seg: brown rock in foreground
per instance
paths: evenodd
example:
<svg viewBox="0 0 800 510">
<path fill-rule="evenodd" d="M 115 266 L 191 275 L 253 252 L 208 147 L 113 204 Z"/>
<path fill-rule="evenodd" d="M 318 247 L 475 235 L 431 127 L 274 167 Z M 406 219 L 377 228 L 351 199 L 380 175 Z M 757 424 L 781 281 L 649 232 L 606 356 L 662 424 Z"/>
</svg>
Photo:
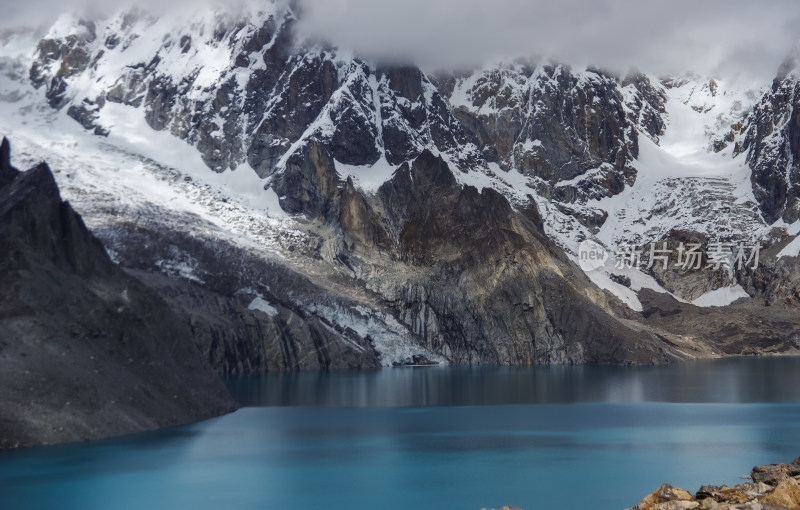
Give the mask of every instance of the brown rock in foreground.
<svg viewBox="0 0 800 510">
<path fill-rule="evenodd" d="M 751 476 L 753 481 L 732 487 L 702 486 L 694 496 L 684 490 L 666 484 L 645 498 L 637 505 L 629 510 L 670 510 L 687 509 L 710 510 L 773 510 L 784 509 L 795 510 L 800 509 L 800 456 L 791 463 L 760 466 L 753 468 Z"/>
</svg>

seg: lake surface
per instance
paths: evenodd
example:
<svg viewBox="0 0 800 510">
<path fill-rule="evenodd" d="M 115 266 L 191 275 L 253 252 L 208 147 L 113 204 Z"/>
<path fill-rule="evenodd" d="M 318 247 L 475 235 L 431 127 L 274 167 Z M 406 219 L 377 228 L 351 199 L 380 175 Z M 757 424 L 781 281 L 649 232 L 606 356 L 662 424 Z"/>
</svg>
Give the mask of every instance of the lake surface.
<svg viewBox="0 0 800 510">
<path fill-rule="evenodd" d="M 701 483 L 740 483 L 753 465 L 789 461 L 800 455 L 800 358 L 749 358 L 687 363 L 665 367 L 401 368 L 376 371 L 252 376 L 230 379 L 229 384 L 246 409 L 195 425 L 101 441 L 0 454 L 0 509 L 199 509 L 474 509 L 516 505 L 525 509 L 624 509 L 666 482 L 695 491 Z"/>
</svg>

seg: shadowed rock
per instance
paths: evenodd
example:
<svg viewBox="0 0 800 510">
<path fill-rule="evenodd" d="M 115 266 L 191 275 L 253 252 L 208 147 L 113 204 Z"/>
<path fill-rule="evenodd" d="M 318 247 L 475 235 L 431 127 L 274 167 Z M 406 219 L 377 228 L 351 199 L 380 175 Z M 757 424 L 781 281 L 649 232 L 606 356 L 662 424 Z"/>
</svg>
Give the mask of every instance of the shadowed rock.
<svg viewBox="0 0 800 510">
<path fill-rule="evenodd" d="M 43 163 L 26 172 L 19 172 L 9 165 L 9 143 L 4 139 L 0 155 L 0 298 L 0 449 L 92 439 L 193 422 L 231 411 L 235 406 L 226 389 L 199 353 L 190 335 L 158 296 L 117 267 L 109 258 L 100 242 L 86 229 L 80 217 L 61 199 L 50 169 Z"/>
</svg>

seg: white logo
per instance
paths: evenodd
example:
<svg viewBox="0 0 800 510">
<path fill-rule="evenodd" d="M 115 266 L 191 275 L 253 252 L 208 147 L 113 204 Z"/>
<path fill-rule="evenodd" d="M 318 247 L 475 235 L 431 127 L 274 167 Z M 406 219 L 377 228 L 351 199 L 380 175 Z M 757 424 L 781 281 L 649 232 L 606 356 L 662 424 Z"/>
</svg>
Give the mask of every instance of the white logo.
<svg viewBox="0 0 800 510">
<path fill-rule="evenodd" d="M 585 240 L 578 246 L 578 265 L 586 272 L 594 270 L 604 266 L 609 257 L 608 251 L 603 246 L 596 242 L 591 240 Z"/>
</svg>

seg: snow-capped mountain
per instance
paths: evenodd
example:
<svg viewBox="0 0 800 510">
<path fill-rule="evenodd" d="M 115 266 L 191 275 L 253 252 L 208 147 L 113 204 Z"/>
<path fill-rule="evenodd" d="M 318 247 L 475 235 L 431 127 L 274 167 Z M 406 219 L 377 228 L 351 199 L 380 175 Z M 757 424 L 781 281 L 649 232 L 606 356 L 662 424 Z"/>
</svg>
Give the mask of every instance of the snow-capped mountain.
<svg viewBox="0 0 800 510">
<path fill-rule="evenodd" d="M 29 162 L 45 158 L 58 170 L 59 186 L 118 261 L 167 294 L 201 333 L 206 354 L 226 370 L 328 366 L 335 357 L 349 366 L 401 363 L 412 358 L 455 363 L 656 362 L 705 352 L 725 352 L 724 343 L 677 335 L 649 324 L 640 290 L 649 289 L 699 304 L 726 304 L 742 296 L 756 303 L 795 299 L 791 277 L 800 247 L 789 241 L 799 232 L 792 153 L 796 153 L 795 76 L 788 63 L 771 89 L 731 79 L 686 76 L 661 78 L 637 72 L 624 76 L 542 60 L 499 61 L 471 71 L 429 71 L 410 65 L 388 65 L 294 34 L 299 14 L 284 5 L 268 4 L 236 16 L 214 11 L 156 17 L 134 9 L 100 20 L 65 14 L 40 38 L 12 34 L 3 44 L 0 126 Z M 593 239 L 618 255 L 622 246 L 691 241 L 763 244 L 764 260 L 761 270 L 684 272 L 618 267 L 619 255 L 585 276 L 571 260 L 584 239 Z M 268 356 L 258 352 L 273 330 L 289 331 Z M 285 327 L 300 318 L 312 325 L 304 330 Z"/>
<path fill-rule="evenodd" d="M 771 223 L 781 220 L 788 224 L 795 223 L 800 217 L 800 163 L 800 98 L 798 94 L 800 87 L 800 75 L 796 61 L 800 52 L 800 46 L 782 65 L 770 88 L 751 112 L 743 128 L 745 133 L 735 147 L 736 154 L 744 153 L 752 171 L 753 191 L 766 221 Z"/>
</svg>

